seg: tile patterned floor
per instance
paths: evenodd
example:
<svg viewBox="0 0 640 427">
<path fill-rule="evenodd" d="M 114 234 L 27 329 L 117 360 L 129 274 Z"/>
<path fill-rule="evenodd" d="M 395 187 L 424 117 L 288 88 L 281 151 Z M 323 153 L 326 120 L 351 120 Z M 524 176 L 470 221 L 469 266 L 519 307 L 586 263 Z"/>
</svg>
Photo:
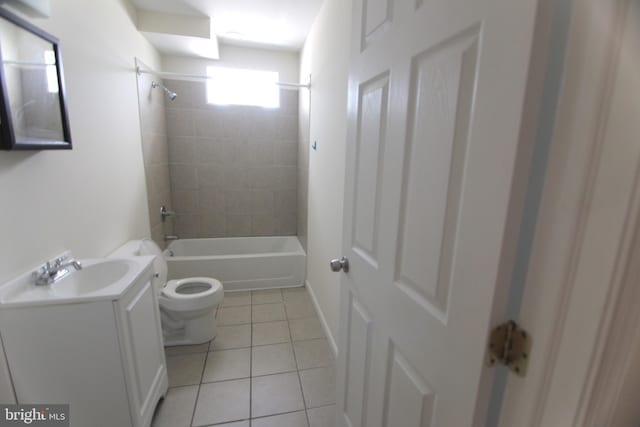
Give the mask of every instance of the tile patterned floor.
<svg viewBox="0 0 640 427">
<path fill-rule="evenodd" d="M 195 427 L 206 426 L 235 427 L 334 427 L 335 395 L 335 380 L 334 363 L 328 343 L 306 288 L 293 288 L 246 292 L 226 293 L 224 302 L 217 312 L 218 334 L 213 342 L 200 345 L 167 348 L 166 352 L 170 387 L 167 396 L 158 406 L 152 423 L 152 427 Z"/>
</svg>

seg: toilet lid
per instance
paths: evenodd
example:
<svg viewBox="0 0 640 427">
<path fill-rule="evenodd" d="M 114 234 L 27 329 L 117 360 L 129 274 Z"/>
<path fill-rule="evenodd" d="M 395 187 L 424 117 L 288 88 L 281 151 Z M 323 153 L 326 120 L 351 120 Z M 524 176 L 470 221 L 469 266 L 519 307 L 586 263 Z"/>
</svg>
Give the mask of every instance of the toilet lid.
<svg viewBox="0 0 640 427">
<path fill-rule="evenodd" d="M 223 286 L 218 280 L 206 277 L 194 277 L 192 278 L 188 278 L 169 281 L 166 286 L 162 289 L 162 294 L 168 298 L 181 300 L 196 299 L 215 294 L 216 292 L 222 295 Z"/>
</svg>

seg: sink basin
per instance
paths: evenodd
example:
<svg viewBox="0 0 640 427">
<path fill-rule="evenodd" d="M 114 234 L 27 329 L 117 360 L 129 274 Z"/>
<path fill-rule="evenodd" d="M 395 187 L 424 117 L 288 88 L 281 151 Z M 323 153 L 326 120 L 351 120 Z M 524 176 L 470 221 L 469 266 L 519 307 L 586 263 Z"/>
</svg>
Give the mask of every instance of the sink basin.
<svg viewBox="0 0 640 427">
<path fill-rule="evenodd" d="M 127 260 L 110 260 L 88 265 L 84 265 L 82 270 L 75 271 L 71 266 L 70 269 L 71 273 L 58 282 L 50 285 L 52 292 L 62 295 L 75 296 L 93 293 L 113 284 L 122 279 L 131 269 L 135 267 L 135 264 Z"/>
<path fill-rule="evenodd" d="M 0 288 L 0 307 L 7 306 L 76 302 L 112 298 L 116 297 L 126 290 L 129 286 L 144 269 L 147 264 L 141 264 L 133 259 L 97 259 L 93 260 L 81 260 L 83 268 L 77 271 L 72 267 L 68 267 L 71 273 L 54 284 L 38 286 L 34 285 L 30 273 Z"/>
</svg>

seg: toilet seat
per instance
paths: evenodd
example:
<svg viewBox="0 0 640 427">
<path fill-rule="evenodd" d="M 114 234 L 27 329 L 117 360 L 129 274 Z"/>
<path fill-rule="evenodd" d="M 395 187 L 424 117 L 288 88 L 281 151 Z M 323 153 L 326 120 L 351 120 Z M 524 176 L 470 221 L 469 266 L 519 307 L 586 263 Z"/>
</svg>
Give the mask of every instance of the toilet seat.
<svg viewBox="0 0 640 427">
<path fill-rule="evenodd" d="M 161 293 L 163 297 L 160 304 L 169 309 L 179 311 L 197 310 L 219 304 L 223 301 L 223 286 L 220 281 L 207 277 L 194 277 L 177 280 L 170 280 L 162 289 Z"/>
</svg>

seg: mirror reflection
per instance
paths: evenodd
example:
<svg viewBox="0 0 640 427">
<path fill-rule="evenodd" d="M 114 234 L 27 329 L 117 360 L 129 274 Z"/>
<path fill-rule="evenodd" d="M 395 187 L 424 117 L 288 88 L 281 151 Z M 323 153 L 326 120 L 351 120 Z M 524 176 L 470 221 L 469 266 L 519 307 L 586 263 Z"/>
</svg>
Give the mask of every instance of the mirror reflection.
<svg viewBox="0 0 640 427">
<path fill-rule="evenodd" d="M 71 148 L 70 140 L 64 107 L 64 100 L 60 85 L 61 81 L 57 40 L 36 28 L 24 28 L 19 21 L 13 23 L 10 15 L 0 18 L 0 46 L 2 57 L 3 101 L 8 111 L 2 114 L 3 138 L 3 148 Z"/>
</svg>

